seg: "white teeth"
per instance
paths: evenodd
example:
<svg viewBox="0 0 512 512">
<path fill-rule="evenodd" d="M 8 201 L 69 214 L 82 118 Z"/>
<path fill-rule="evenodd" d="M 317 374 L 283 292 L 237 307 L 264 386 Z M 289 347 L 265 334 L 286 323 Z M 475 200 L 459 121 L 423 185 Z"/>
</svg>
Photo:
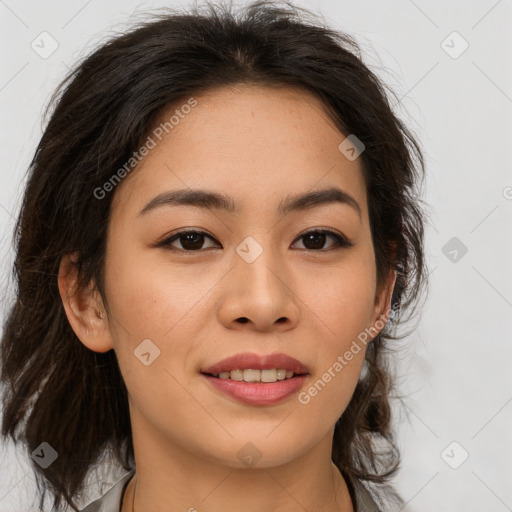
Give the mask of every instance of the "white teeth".
<svg viewBox="0 0 512 512">
<path fill-rule="evenodd" d="M 271 383 L 287 379 L 292 378 L 294 374 L 293 370 L 279 369 L 267 369 L 263 370 L 251 369 L 238 369 L 236 370 L 220 372 L 217 377 L 221 379 L 229 379 L 237 381 L 254 382 L 260 382 Z"/>
<path fill-rule="evenodd" d="M 243 372 L 243 380 L 246 382 L 257 382 L 261 380 L 261 372 L 260 370 L 248 369 L 244 369 Z"/>
<path fill-rule="evenodd" d="M 277 373 L 277 379 L 280 380 L 284 380 L 286 377 L 287 371 L 284 369 L 278 369 L 276 373 Z"/>
<path fill-rule="evenodd" d="M 244 380 L 243 374 L 243 370 L 234 370 L 230 372 L 229 373 L 231 379 L 236 381 L 240 381 Z"/>
<path fill-rule="evenodd" d="M 276 382 L 277 380 L 277 370 L 275 369 L 264 369 L 266 370 L 261 370 L 261 381 L 264 382 Z"/>
</svg>

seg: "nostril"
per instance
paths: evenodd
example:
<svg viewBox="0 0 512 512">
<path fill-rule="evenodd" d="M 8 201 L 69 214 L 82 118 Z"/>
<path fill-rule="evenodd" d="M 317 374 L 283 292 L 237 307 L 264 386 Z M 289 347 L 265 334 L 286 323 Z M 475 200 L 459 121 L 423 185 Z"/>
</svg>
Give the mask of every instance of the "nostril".
<svg viewBox="0 0 512 512">
<path fill-rule="evenodd" d="M 249 320 L 245 317 L 242 317 L 237 320 L 241 323 L 247 323 L 248 321 Z"/>
</svg>

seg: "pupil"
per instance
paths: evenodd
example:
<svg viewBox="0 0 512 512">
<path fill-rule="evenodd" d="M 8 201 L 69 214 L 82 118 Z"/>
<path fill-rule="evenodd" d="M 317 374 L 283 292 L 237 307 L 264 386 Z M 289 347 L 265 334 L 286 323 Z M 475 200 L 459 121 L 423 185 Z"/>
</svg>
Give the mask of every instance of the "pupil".
<svg viewBox="0 0 512 512">
<path fill-rule="evenodd" d="M 326 234 L 324 233 L 313 233 L 306 235 L 304 245 L 308 248 L 322 248 L 324 246 Z M 309 247 L 308 246 L 308 245 L 309 241 L 313 241 L 313 247 L 311 247 L 311 243 Z M 314 242 L 316 241 L 317 243 Z"/>
<path fill-rule="evenodd" d="M 192 234 L 187 234 L 182 236 L 181 238 L 186 240 L 184 244 L 182 239 L 182 245 L 184 249 L 189 250 L 200 249 L 202 245 L 202 239 L 203 235 L 196 233 L 190 233 Z"/>
</svg>

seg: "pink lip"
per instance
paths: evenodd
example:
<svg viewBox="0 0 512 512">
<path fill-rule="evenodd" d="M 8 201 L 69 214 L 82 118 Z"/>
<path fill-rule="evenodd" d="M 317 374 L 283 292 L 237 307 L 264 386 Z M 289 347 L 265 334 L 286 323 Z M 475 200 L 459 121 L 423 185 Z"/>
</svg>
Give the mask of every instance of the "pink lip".
<svg viewBox="0 0 512 512">
<path fill-rule="evenodd" d="M 272 383 L 235 381 L 230 379 L 222 379 L 203 374 L 203 377 L 218 390 L 241 402 L 252 405 L 271 405 L 286 399 L 297 392 L 303 385 L 309 375 L 299 375 L 292 378 Z"/>
<path fill-rule="evenodd" d="M 282 369 L 291 370 L 298 374 L 302 374 L 309 373 L 308 368 L 302 363 L 296 359 L 282 353 L 278 353 L 266 355 L 261 355 L 245 352 L 247 353 L 240 353 L 222 360 L 210 366 L 200 369 L 201 373 L 214 374 L 218 374 L 224 371 L 230 371 L 240 369 Z"/>
<path fill-rule="evenodd" d="M 241 353 L 220 361 L 210 366 L 201 369 L 204 378 L 216 389 L 244 403 L 255 405 L 269 405 L 277 403 L 291 396 L 301 388 L 308 377 L 309 371 L 305 365 L 296 359 L 281 353 L 262 355 L 250 353 Z M 217 375 L 225 371 L 233 371 L 239 369 L 284 369 L 293 371 L 296 375 L 291 378 L 272 383 L 235 381 L 230 379 L 221 379 L 208 374 Z"/>
</svg>

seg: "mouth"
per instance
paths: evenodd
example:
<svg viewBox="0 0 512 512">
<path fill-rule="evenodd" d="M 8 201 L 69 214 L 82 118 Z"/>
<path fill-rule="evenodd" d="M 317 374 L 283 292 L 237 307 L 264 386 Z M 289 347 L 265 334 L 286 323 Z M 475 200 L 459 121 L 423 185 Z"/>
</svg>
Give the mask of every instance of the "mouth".
<svg viewBox="0 0 512 512">
<path fill-rule="evenodd" d="M 271 405 L 283 401 L 297 392 L 304 384 L 309 374 L 308 368 L 298 360 L 284 354 L 259 355 L 248 353 L 234 355 L 202 370 L 200 372 L 216 391 L 229 396 L 237 401 L 252 405 Z"/>
</svg>

